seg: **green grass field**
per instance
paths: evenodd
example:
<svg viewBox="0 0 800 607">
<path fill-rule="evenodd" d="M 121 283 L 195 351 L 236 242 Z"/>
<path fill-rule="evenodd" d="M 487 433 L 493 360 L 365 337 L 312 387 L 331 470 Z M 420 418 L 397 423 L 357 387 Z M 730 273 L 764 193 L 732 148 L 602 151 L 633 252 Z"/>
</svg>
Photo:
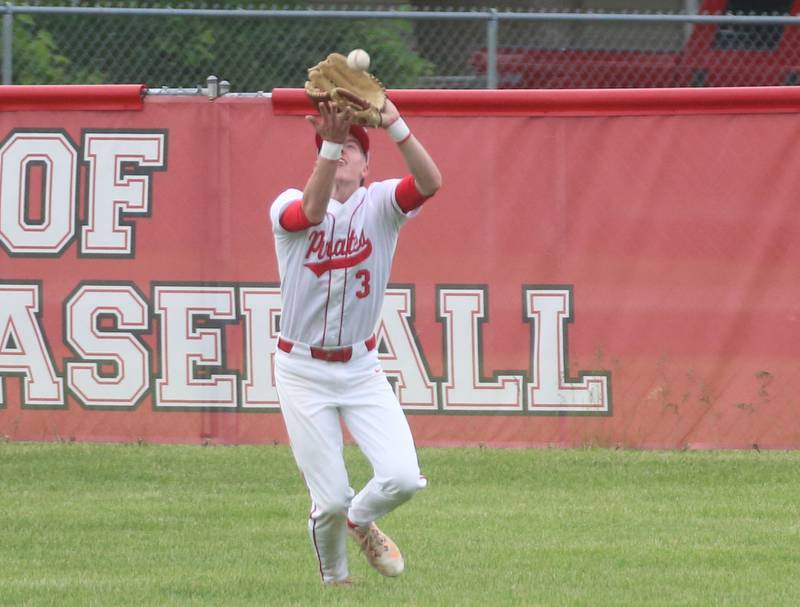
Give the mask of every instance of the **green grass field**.
<svg viewBox="0 0 800 607">
<path fill-rule="evenodd" d="M 382 527 L 397 541 L 406 556 L 407 572 L 397 580 L 380 578 L 351 546 L 351 572 L 357 583 L 351 588 L 322 588 L 306 531 L 308 497 L 286 446 L 224 447 L 0 443 L 0 605 L 218 605 L 560 605 L 797 605 L 800 594 L 800 452 L 647 452 L 596 450 L 421 449 L 420 461 L 430 487 L 383 521 Z M 355 488 L 367 481 L 369 467 L 355 448 L 346 449 Z"/>
</svg>

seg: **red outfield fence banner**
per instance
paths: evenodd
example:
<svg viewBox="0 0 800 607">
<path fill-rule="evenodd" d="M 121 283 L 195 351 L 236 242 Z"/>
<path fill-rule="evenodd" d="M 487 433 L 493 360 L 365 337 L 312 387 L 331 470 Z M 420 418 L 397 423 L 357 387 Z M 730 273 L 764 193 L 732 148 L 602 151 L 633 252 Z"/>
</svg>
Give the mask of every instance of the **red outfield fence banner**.
<svg viewBox="0 0 800 607">
<path fill-rule="evenodd" d="M 406 411 L 419 445 L 562 446 L 598 445 L 644 448 L 800 448 L 800 199 L 800 90 L 791 88 L 573 91 L 395 91 L 392 96 L 442 168 L 444 188 L 403 228 L 377 336 L 380 357 Z M 267 207 L 286 186 L 303 187 L 315 157 L 312 132 L 301 116 L 309 110 L 300 90 L 276 90 L 271 97 L 142 97 L 142 87 L 49 91 L 31 92 L 29 108 L 21 91 L 5 88 L 0 95 L 0 434 L 12 440 L 47 440 L 260 443 L 286 440 L 273 380 L 272 360 L 279 329 L 280 291 Z M 384 133 L 375 132 L 370 178 L 382 179 L 405 174 L 401 156 Z"/>
</svg>

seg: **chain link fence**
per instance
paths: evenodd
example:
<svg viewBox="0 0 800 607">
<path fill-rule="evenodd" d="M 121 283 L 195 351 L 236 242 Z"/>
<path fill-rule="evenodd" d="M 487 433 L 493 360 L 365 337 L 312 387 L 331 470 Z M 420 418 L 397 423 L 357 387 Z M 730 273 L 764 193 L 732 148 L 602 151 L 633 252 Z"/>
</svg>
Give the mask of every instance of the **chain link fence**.
<svg viewBox="0 0 800 607">
<path fill-rule="evenodd" d="M 372 70 L 391 88 L 574 88 L 710 86 L 795 85 L 800 73 L 800 18 L 787 15 L 792 2 L 767 2 L 771 14 L 721 15 L 584 13 L 547 11 L 527 12 L 474 8 L 467 10 L 420 10 L 406 5 L 383 10 L 307 9 L 179 8 L 129 6 L 102 7 L 73 2 L 60 6 L 8 4 L 0 7 L 2 15 L 2 75 L 4 84 L 89 83 L 145 83 L 150 87 L 199 87 L 210 73 L 230 82 L 232 91 L 268 91 L 276 87 L 301 87 L 308 68 L 333 50 L 367 49 L 373 57 Z"/>
</svg>

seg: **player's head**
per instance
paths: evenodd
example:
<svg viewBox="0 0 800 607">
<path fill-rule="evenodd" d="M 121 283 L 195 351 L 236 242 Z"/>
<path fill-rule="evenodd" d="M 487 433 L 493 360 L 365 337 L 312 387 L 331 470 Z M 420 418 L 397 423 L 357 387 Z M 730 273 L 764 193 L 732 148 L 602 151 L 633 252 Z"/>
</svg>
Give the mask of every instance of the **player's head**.
<svg viewBox="0 0 800 607">
<path fill-rule="evenodd" d="M 351 177 L 358 180 L 359 185 L 363 185 L 368 171 L 370 140 L 367 131 L 364 127 L 357 125 L 351 125 L 349 134 L 343 146 L 342 157 L 337 168 L 337 177 Z M 317 151 L 322 145 L 322 138 L 317 133 L 316 138 Z"/>
</svg>

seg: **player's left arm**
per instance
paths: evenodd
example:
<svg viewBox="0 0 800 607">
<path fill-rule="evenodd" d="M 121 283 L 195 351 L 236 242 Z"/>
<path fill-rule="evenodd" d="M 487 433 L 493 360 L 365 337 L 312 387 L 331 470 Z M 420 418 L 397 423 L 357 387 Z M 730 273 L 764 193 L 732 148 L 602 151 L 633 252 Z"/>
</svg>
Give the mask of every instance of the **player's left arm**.
<svg viewBox="0 0 800 607">
<path fill-rule="evenodd" d="M 422 199 L 417 206 L 435 194 L 442 185 L 442 176 L 437 165 L 421 142 L 416 138 L 402 119 L 396 106 L 387 98 L 386 103 L 381 113 L 382 121 L 382 126 L 396 142 L 400 151 L 413 178 L 413 187 Z"/>
</svg>

